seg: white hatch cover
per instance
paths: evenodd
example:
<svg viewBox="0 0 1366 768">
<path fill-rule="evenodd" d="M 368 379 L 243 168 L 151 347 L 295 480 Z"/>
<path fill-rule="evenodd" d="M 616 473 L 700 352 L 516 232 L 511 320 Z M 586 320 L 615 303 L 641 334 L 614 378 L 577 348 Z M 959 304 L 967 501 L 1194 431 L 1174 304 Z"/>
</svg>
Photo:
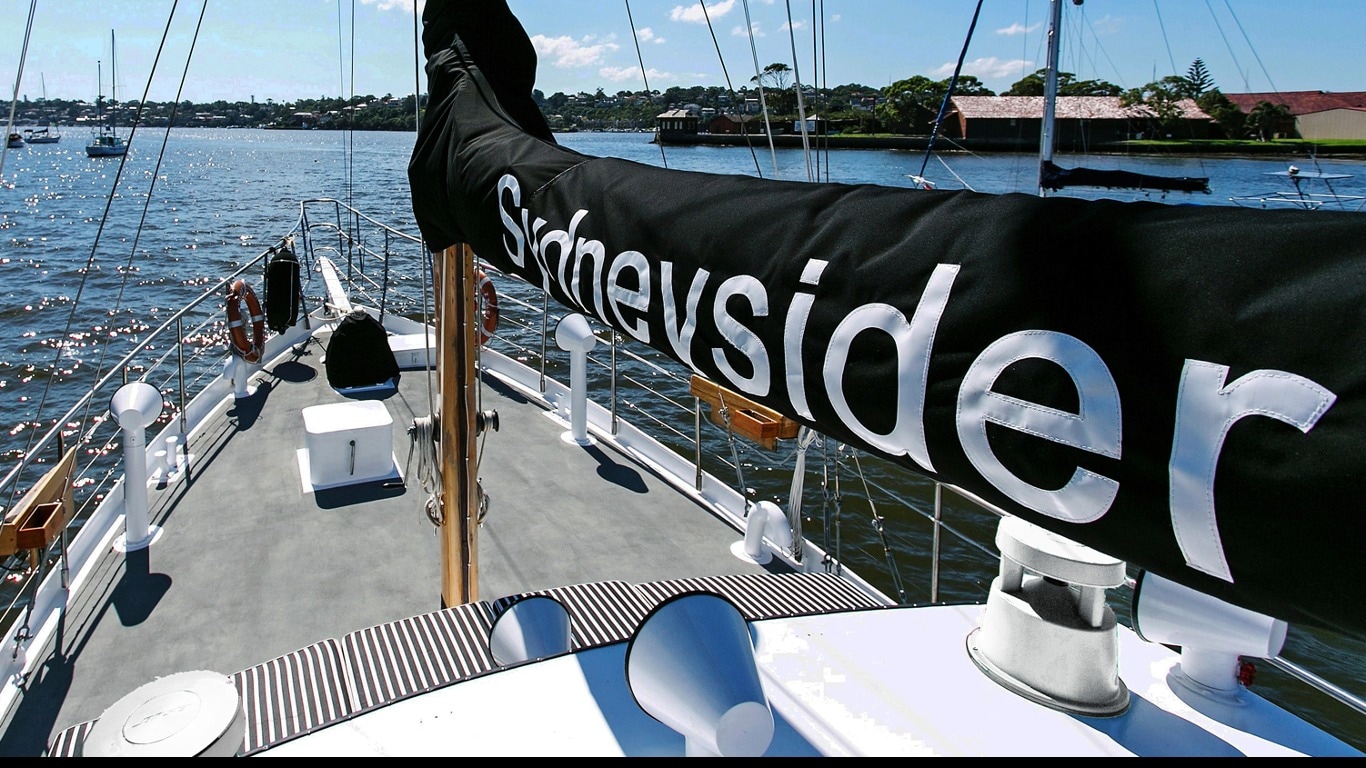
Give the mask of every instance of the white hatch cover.
<svg viewBox="0 0 1366 768">
<path fill-rule="evenodd" d="M 160 678 L 133 691 L 108 708 L 92 727 L 83 744 L 83 755 L 91 757 L 134 757 L 195 756 L 204 753 L 220 739 L 238 719 L 241 711 L 237 689 L 229 676 L 209 671 L 189 671 Z M 236 731 L 225 739 L 232 755 L 241 741 L 240 733 Z"/>
</svg>

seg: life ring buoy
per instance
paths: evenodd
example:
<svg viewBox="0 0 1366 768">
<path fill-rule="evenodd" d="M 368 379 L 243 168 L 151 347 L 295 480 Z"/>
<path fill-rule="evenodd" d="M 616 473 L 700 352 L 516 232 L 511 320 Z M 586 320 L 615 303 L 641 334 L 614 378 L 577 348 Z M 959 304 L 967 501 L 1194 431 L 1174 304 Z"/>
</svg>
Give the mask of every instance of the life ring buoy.
<svg viewBox="0 0 1366 768">
<path fill-rule="evenodd" d="M 498 298 L 494 283 L 482 269 L 475 267 L 475 276 L 479 294 L 480 345 L 484 344 L 495 334 L 499 318 Z"/>
<path fill-rule="evenodd" d="M 231 286 L 226 301 L 226 306 L 231 351 L 251 363 L 259 362 L 264 351 L 265 337 L 265 315 L 253 289 L 241 279 L 237 279 Z M 249 340 L 246 328 L 246 323 L 250 321 L 252 332 Z M 244 300 L 247 307 L 247 317 L 243 318 L 242 305 Z"/>
</svg>

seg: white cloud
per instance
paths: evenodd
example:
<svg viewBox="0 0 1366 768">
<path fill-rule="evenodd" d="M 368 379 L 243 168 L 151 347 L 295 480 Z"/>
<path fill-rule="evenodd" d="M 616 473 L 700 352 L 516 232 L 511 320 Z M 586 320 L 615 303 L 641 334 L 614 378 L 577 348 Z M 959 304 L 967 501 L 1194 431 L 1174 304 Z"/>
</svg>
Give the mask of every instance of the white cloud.
<svg viewBox="0 0 1366 768">
<path fill-rule="evenodd" d="M 732 28 L 730 35 L 737 37 L 748 37 L 752 35 L 755 38 L 762 38 L 766 36 L 756 21 L 748 30 L 743 24 Z"/>
<path fill-rule="evenodd" d="M 1033 33 L 1041 27 L 1043 23 L 1037 23 L 1032 25 L 1026 26 L 1019 23 L 1015 23 L 1007 27 L 996 30 L 996 34 L 1000 35 L 1011 36 Z"/>
<path fill-rule="evenodd" d="M 633 82 L 639 86 L 644 86 L 639 67 L 603 67 L 598 70 L 598 75 L 613 83 Z M 677 77 L 668 72 L 664 72 L 651 68 L 647 72 L 651 88 L 655 88 L 657 82 L 671 82 L 676 81 Z"/>
<path fill-rule="evenodd" d="M 399 10 L 412 13 L 414 4 L 413 0 L 361 0 L 362 4 L 367 5 L 374 5 L 381 11 Z M 418 9 L 420 10 L 425 6 L 425 2 L 418 2 Z"/>
<path fill-rule="evenodd" d="M 706 24 L 709 18 L 713 20 L 727 15 L 735 6 L 737 0 L 724 0 L 720 2 L 708 4 L 704 10 L 701 3 L 685 6 L 676 6 L 671 10 L 669 15 L 671 20 L 688 23 Z"/>
<path fill-rule="evenodd" d="M 1023 59 L 1001 59 L 994 57 L 983 57 L 964 63 L 962 74 L 975 76 L 984 81 L 1019 76 L 1029 70 L 1033 63 Z M 941 79 L 952 76 L 956 63 L 951 62 L 940 66 L 931 74 Z"/>
<path fill-rule="evenodd" d="M 566 36 L 554 37 L 536 35 L 530 38 L 540 61 L 544 61 L 555 67 L 564 69 L 590 66 L 601 62 L 607 54 L 617 51 L 621 47 L 610 40 L 599 42 L 590 37 L 579 40 Z"/>
<path fill-rule="evenodd" d="M 637 31 L 637 39 L 641 42 L 648 42 L 658 44 L 662 44 L 666 43 L 666 39 L 655 34 L 652 28 L 648 27 L 644 27 Z"/>
</svg>

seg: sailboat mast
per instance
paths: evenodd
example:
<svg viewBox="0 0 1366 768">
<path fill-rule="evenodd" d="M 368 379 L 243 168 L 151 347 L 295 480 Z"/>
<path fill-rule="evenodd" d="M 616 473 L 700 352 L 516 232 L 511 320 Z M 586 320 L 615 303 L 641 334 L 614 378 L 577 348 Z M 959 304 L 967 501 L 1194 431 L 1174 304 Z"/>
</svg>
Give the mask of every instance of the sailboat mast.
<svg viewBox="0 0 1366 768">
<path fill-rule="evenodd" d="M 115 38 L 114 30 L 111 29 L 111 86 L 110 109 L 110 128 L 111 136 L 116 136 L 117 113 L 116 110 L 117 103 L 116 90 L 116 61 Z"/>
<path fill-rule="evenodd" d="M 478 508 L 476 439 L 477 429 L 476 396 L 478 384 L 475 355 L 478 345 L 474 320 L 476 312 L 474 254 L 468 245 L 456 244 L 435 255 L 434 266 L 438 273 L 435 280 L 440 296 L 437 325 L 437 359 L 441 396 L 439 418 L 441 459 L 439 466 L 443 496 L 440 500 L 443 521 L 439 530 L 442 568 L 441 592 L 443 608 L 478 600 Z"/>
<path fill-rule="evenodd" d="M 1056 142 L 1056 107 L 1060 53 L 1060 39 L 1062 4 L 1063 0 L 1051 0 L 1048 31 L 1044 106 L 1040 142 L 1040 196 L 1045 194 L 1043 179 L 1044 168 L 1052 163 Z M 1082 0 L 1072 0 L 1079 5 Z"/>
</svg>

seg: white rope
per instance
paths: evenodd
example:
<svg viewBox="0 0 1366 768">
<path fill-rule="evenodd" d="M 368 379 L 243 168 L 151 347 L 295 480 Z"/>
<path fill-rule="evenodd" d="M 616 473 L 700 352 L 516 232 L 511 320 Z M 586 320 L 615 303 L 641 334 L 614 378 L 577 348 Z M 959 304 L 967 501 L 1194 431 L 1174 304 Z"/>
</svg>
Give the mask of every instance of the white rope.
<svg viewBox="0 0 1366 768">
<path fill-rule="evenodd" d="M 802 498 L 804 490 L 804 479 L 807 453 L 810 446 L 816 439 L 817 433 L 804 425 L 800 430 L 797 439 L 798 447 L 789 494 L 789 521 L 793 534 L 792 550 L 789 554 L 799 561 L 802 559 Z"/>
<path fill-rule="evenodd" d="M 435 438 L 435 420 L 429 416 L 416 418 L 408 430 L 410 441 L 408 464 L 410 468 L 414 452 L 418 457 L 418 464 L 416 476 L 422 489 L 428 494 L 424 507 L 427 516 L 434 526 L 441 526 L 444 521 L 441 505 L 442 484 Z"/>
</svg>

